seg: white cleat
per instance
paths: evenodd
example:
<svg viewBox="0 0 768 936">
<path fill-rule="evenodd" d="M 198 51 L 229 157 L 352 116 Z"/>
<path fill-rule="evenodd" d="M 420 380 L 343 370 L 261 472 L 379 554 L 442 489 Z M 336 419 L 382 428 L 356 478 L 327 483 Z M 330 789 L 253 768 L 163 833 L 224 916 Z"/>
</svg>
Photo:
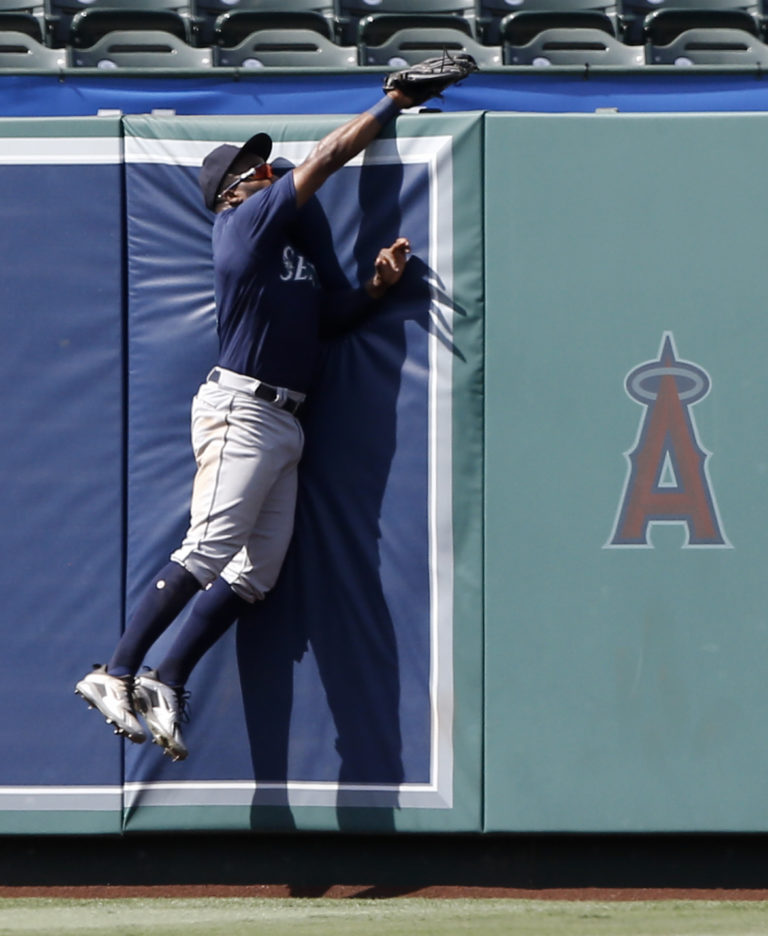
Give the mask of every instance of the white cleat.
<svg viewBox="0 0 768 936">
<path fill-rule="evenodd" d="M 187 720 L 186 705 L 188 694 L 182 687 L 170 687 L 158 678 L 156 670 L 149 670 L 136 677 L 134 685 L 134 700 L 136 709 L 143 717 L 153 736 L 153 741 L 163 748 L 163 753 L 167 755 L 174 761 L 180 761 L 188 757 L 188 750 L 183 740 L 180 723 Z"/>
<path fill-rule="evenodd" d="M 146 735 L 139 722 L 134 711 L 132 699 L 133 677 L 129 676 L 118 677 L 108 674 L 106 665 L 95 665 L 92 671 L 76 684 L 75 692 L 87 702 L 89 707 L 98 709 L 105 718 L 108 724 L 113 726 L 115 734 L 123 736 L 135 743 L 143 743 L 146 739 Z"/>
</svg>

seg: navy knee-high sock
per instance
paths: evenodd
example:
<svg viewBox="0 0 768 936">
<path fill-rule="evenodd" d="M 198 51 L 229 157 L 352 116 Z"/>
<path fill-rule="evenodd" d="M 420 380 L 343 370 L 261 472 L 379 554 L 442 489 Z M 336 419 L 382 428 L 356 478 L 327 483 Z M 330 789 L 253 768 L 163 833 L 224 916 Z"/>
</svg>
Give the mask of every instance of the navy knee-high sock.
<svg viewBox="0 0 768 936">
<path fill-rule="evenodd" d="M 201 586 L 198 580 L 178 563 L 169 562 L 153 580 L 132 617 L 107 666 L 107 672 L 117 676 L 135 674 L 149 648 L 173 621 Z"/>
<path fill-rule="evenodd" d="M 159 678 L 168 685 L 175 686 L 185 685 L 194 667 L 204 654 L 228 629 L 245 609 L 249 607 L 248 602 L 236 595 L 227 582 L 218 578 L 211 587 L 198 596 L 187 619 L 166 656 L 157 668 Z"/>
</svg>

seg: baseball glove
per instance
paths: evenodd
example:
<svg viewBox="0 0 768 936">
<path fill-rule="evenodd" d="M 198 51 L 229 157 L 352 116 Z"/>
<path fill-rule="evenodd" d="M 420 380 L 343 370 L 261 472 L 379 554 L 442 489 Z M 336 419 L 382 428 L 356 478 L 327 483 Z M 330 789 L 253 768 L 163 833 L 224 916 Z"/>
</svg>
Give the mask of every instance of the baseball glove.
<svg viewBox="0 0 768 936">
<path fill-rule="evenodd" d="M 389 74 L 385 79 L 383 85 L 384 91 L 399 90 L 413 101 L 413 105 L 419 105 L 434 97 L 440 96 L 447 87 L 460 81 L 479 69 L 475 59 L 467 53 L 449 53 L 446 49 L 442 56 L 427 59 L 417 64 Z"/>
</svg>

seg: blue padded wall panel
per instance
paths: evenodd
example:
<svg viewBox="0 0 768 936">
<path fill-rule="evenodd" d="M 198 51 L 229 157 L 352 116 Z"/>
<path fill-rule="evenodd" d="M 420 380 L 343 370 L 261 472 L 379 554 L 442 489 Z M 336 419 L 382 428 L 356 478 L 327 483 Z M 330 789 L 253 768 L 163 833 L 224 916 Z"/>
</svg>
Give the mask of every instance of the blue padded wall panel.
<svg viewBox="0 0 768 936">
<path fill-rule="evenodd" d="M 403 161 L 391 141 L 385 141 L 366 163 L 344 167 L 320 192 L 344 280 L 355 284 L 371 274 L 377 249 L 405 232 L 415 250 L 404 282 L 362 329 L 329 344 L 302 421 L 307 437 L 295 536 L 279 586 L 205 657 L 191 678 L 192 718 L 185 732 L 192 751 L 187 761 L 173 765 L 151 746 L 129 749 L 126 765 L 126 828 L 361 828 L 480 828 L 477 788 L 452 810 L 452 619 L 434 609 L 452 601 L 452 542 L 435 540 L 436 511 L 450 527 L 450 498 L 430 476 L 444 466 L 450 479 L 450 446 L 440 449 L 432 438 L 450 429 L 450 363 L 439 378 L 436 361 L 462 360 L 448 339 L 435 346 L 430 262 L 443 264 L 442 275 L 450 280 L 450 232 L 437 250 L 435 221 L 451 203 L 450 137 L 409 140 L 413 158 Z M 211 216 L 204 211 L 195 178 L 200 159 L 216 139 L 236 139 L 245 125 L 218 128 L 203 120 L 132 118 L 126 120 L 129 335 L 127 613 L 183 535 L 194 468 L 189 436 L 189 406 L 197 386 L 215 361 L 216 347 L 210 252 Z M 275 153 L 293 158 L 335 124 L 327 119 L 274 121 Z M 465 776 L 477 777 L 477 731 L 464 747 L 471 752 Z M 147 663 L 158 663 L 179 622 L 148 653 Z M 479 126 L 475 118 L 455 125 L 462 134 Z M 471 646 L 479 648 L 480 630 L 473 621 Z M 312 256 L 323 268 L 329 255 Z"/>
<path fill-rule="evenodd" d="M 238 652 L 245 716 L 229 637 L 194 673 L 195 717 L 187 730 L 194 753 L 184 765 L 169 765 L 150 748 L 129 751 L 128 780 L 257 778 L 284 784 L 293 778 L 333 784 L 347 771 L 352 782 L 399 783 L 404 777 L 399 723 L 400 679 L 407 679 L 409 664 L 417 666 L 404 697 L 416 732 L 429 739 L 429 704 L 422 673 L 429 659 L 428 603 L 426 544 L 426 396 L 428 296 L 415 278 L 412 298 L 402 307 L 383 306 L 380 315 L 357 334 L 330 344 L 320 381 L 323 388 L 303 419 L 308 438 L 296 550 L 311 551 L 311 562 L 289 561 L 286 585 L 242 622 Z M 129 450 L 128 614 L 147 580 L 164 562 L 184 531 L 194 466 L 189 441 L 189 404 L 197 384 L 215 361 L 209 237 L 211 217 L 200 218 L 199 193 L 184 167 L 150 164 L 128 166 L 129 298 Z M 418 170 L 393 166 L 372 170 L 377 179 L 362 180 L 360 167 L 344 169 L 323 189 L 323 199 L 349 218 L 337 248 L 354 278 L 358 261 L 368 276 L 379 244 L 390 243 L 403 228 L 400 208 L 390 200 L 358 238 L 355 201 L 347 195 L 373 185 L 396 191 L 403 185 L 413 194 L 407 228 L 417 251 L 425 254 L 427 205 L 419 202 Z M 403 602 L 403 626 L 423 647 L 398 663 L 395 632 L 384 591 L 403 596 L 407 585 L 410 602 Z M 405 523 L 404 570 L 391 546 L 379 559 L 380 514 L 388 525 Z M 413 760 L 406 779 L 423 783 L 429 780 L 429 749 L 412 740 Z M 415 419 L 413 441 L 395 438 L 398 407 L 401 419 Z M 177 626 L 152 651 L 147 661 L 156 663 Z M 304 657 L 293 678 L 293 656 Z M 281 671 L 288 683 L 275 683 Z"/>
<path fill-rule="evenodd" d="M 105 727 L 73 693 L 74 682 L 97 660 L 104 658 L 121 629 L 123 486 L 122 459 L 122 276 L 121 175 L 118 121 L 0 122 L 0 194 L 4 221 L 0 238 L 4 272 L 0 280 L 0 364 L 6 400 L 0 425 L 0 522 L 3 533 L 0 589 L 2 593 L 0 709 L 5 713 L 0 730 L 0 831 L 25 829 L 25 814 L 33 831 L 117 827 L 120 803 L 121 743 L 105 736 Z M 98 787 L 90 799 L 72 792 L 60 795 L 50 789 L 66 785 Z M 63 824 L 56 810 L 76 810 Z"/>
</svg>

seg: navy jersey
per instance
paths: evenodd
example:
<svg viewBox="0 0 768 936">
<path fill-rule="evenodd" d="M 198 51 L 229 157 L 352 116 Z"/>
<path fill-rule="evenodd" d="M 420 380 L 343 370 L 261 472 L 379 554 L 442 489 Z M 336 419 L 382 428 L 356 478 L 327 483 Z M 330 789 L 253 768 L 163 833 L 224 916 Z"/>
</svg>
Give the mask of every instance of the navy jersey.
<svg viewBox="0 0 768 936">
<path fill-rule="evenodd" d="M 298 215 L 293 173 L 289 172 L 271 185 L 251 196 L 238 206 L 218 214 L 213 229 L 213 254 L 221 366 L 275 385 L 306 393 L 314 368 L 319 346 L 319 322 L 322 300 L 314 267 L 292 242 L 289 232 Z"/>
</svg>

